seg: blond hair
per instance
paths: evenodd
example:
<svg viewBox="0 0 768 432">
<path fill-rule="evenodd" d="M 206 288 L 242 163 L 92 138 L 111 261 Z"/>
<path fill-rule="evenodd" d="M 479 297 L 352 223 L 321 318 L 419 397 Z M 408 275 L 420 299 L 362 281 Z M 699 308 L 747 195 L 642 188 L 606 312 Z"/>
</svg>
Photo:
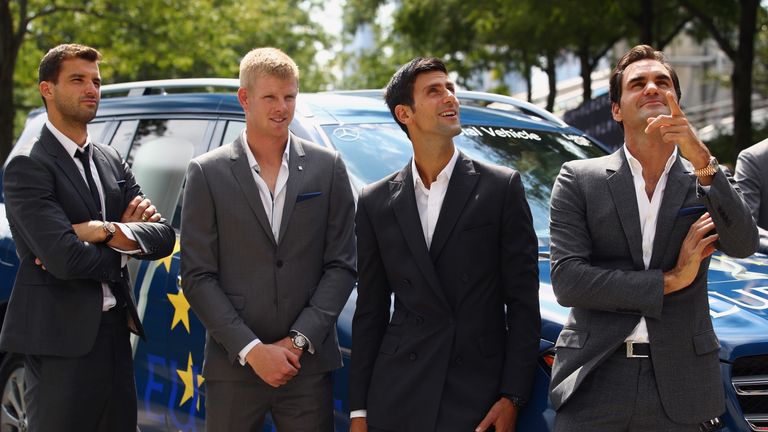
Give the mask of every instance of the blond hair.
<svg viewBox="0 0 768 432">
<path fill-rule="evenodd" d="M 282 79 L 286 79 L 295 78 L 298 84 L 299 76 L 299 69 L 295 62 L 286 54 L 277 48 L 268 47 L 253 49 L 244 56 L 240 64 L 240 70 L 239 74 L 240 86 L 248 89 L 259 76 L 273 76 Z"/>
</svg>

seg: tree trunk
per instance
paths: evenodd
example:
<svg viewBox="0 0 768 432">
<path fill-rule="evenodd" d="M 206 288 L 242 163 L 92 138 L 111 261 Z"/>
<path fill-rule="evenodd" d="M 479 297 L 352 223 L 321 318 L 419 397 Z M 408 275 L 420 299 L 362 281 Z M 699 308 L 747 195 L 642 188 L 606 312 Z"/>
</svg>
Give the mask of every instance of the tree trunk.
<svg viewBox="0 0 768 432">
<path fill-rule="evenodd" d="M 640 44 L 645 44 L 653 46 L 654 42 L 654 28 L 653 30 L 654 21 L 653 0 L 640 0 L 641 4 L 640 27 Z"/>
<path fill-rule="evenodd" d="M 580 73 L 582 80 L 582 91 L 583 99 L 582 103 L 589 102 L 592 98 L 592 92 L 591 88 L 592 84 L 591 75 L 592 70 L 591 63 L 591 59 L 589 53 L 589 42 L 585 38 L 582 42 L 582 46 L 580 46 L 578 54 L 580 62 Z"/>
<path fill-rule="evenodd" d="M 551 49 L 547 51 L 546 58 L 546 73 L 548 77 L 549 91 L 548 95 L 545 110 L 552 112 L 554 108 L 555 100 L 557 94 L 556 81 L 556 73 L 555 60 L 556 56 L 554 50 Z"/>
<path fill-rule="evenodd" d="M 11 149 L 14 133 L 13 129 L 15 109 L 14 105 L 13 74 L 20 45 L 15 41 L 14 28 L 8 0 L 0 0 L 0 164 L 4 163 Z"/>
<path fill-rule="evenodd" d="M 733 99 L 734 129 L 733 145 L 730 157 L 735 161 L 740 150 L 752 145 L 752 123 L 751 119 L 752 107 L 751 101 L 752 87 L 752 78 L 756 24 L 756 17 L 759 4 L 759 0 L 740 0 L 741 8 L 739 22 L 739 43 L 734 61 L 734 69 L 732 74 L 733 86 L 732 95 Z"/>
</svg>

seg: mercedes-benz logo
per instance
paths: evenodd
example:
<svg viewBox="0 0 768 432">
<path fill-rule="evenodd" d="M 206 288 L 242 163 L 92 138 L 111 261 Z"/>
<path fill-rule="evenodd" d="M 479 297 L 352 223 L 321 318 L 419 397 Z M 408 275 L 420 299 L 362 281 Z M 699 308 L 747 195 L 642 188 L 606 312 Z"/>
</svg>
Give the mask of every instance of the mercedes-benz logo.
<svg viewBox="0 0 768 432">
<path fill-rule="evenodd" d="M 358 140 L 360 136 L 358 130 L 350 128 L 341 126 L 334 129 L 333 134 L 335 137 L 343 141 L 353 141 Z"/>
</svg>

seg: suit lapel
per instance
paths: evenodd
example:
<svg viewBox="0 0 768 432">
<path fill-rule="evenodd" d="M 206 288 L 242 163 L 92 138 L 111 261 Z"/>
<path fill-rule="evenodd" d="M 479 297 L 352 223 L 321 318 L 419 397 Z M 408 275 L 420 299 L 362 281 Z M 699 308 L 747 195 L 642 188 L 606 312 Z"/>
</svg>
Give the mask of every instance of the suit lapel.
<svg viewBox="0 0 768 432">
<path fill-rule="evenodd" d="M 626 238 L 633 262 L 636 269 L 644 269 L 644 263 L 642 257 L 642 240 L 636 194 L 635 188 L 631 171 L 622 149 L 618 149 L 609 159 L 606 169 L 607 183 Z"/>
<path fill-rule="evenodd" d="M 104 195 L 105 220 L 113 220 L 121 216 L 123 209 L 118 208 L 122 205 L 121 199 L 116 199 L 120 194 L 117 184 L 117 180 L 113 171 L 102 149 L 93 144 L 92 156 L 97 170 Z"/>
<path fill-rule="evenodd" d="M 453 171 L 440 212 L 433 236 L 429 252 L 433 263 L 436 262 L 459 217 L 464 209 L 466 203 L 471 194 L 479 178 L 479 174 L 475 171 L 473 162 L 460 152 Z"/>
<path fill-rule="evenodd" d="M 668 176 L 666 187 L 657 218 L 657 223 L 652 255 L 649 268 L 659 268 L 662 260 L 666 252 L 672 230 L 677 219 L 677 215 L 684 202 L 691 184 L 693 180 L 684 167 L 679 155 L 670 170 Z"/>
<path fill-rule="evenodd" d="M 410 161 L 406 166 L 389 184 L 391 196 L 390 203 L 405 240 L 416 264 L 437 296 L 448 310 L 450 307 L 441 286 L 427 249 L 415 199 L 413 181 Z"/>
<path fill-rule="evenodd" d="M 54 157 L 56 163 L 70 181 L 85 205 L 89 212 L 91 219 L 98 219 L 99 209 L 97 209 L 90 192 L 89 188 L 74 161 L 72 155 L 68 155 L 63 146 L 49 130 L 44 126 L 41 132 L 40 142 L 51 156 Z"/>
<path fill-rule="evenodd" d="M 308 168 L 310 161 L 307 157 L 302 144 L 302 140 L 291 133 L 289 141 L 289 174 L 286 187 L 286 192 L 282 217 L 279 235 L 279 241 L 282 241 L 289 224 L 290 218 L 296 202 L 298 194 L 302 187 L 304 179 L 304 173 Z"/>
<path fill-rule="evenodd" d="M 249 165 L 247 156 L 245 154 L 244 143 L 239 135 L 231 145 L 230 154 L 232 162 L 231 170 L 245 197 L 247 202 L 251 208 L 263 230 L 274 246 L 276 246 L 276 242 L 266 215 L 259 191 L 253 176 L 252 169 Z"/>
</svg>

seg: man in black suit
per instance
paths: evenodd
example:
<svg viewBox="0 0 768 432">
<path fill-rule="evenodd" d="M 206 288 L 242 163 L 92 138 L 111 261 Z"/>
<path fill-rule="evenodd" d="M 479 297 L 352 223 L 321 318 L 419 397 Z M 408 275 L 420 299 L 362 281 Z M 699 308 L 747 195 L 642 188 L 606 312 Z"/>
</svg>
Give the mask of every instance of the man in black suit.
<svg viewBox="0 0 768 432">
<path fill-rule="evenodd" d="M 114 149 L 91 142 L 86 125 L 95 116 L 99 102 L 101 81 L 98 65 L 101 55 L 93 48 L 70 44 L 54 47 L 42 59 L 39 70 L 39 88 L 47 110 L 48 119 L 37 142 L 27 151 L 14 157 L 5 168 L 4 183 L 7 215 L 20 260 L 19 269 L 0 336 L 0 351 L 25 354 L 26 403 L 30 431 L 136 431 L 136 394 L 129 331 L 144 336 L 136 309 L 126 265 L 129 254 L 140 259 L 156 260 L 171 253 L 176 235 L 142 193 L 131 171 Z"/>
<path fill-rule="evenodd" d="M 458 101 L 444 65 L 439 59 L 416 58 L 401 68 L 387 86 L 385 98 L 392 115 L 413 143 L 414 159 L 399 172 L 364 188 L 358 201 L 357 228 L 359 275 L 357 306 L 353 322 L 353 352 L 350 375 L 351 431 L 486 431 L 492 426 L 498 431 L 514 431 L 518 409 L 523 406 L 531 391 L 539 344 L 540 322 L 538 299 L 537 242 L 519 174 L 515 170 L 474 161 L 456 149 L 452 138 L 461 133 Z M 394 292 L 394 309 L 390 318 L 391 296 Z"/>
</svg>

